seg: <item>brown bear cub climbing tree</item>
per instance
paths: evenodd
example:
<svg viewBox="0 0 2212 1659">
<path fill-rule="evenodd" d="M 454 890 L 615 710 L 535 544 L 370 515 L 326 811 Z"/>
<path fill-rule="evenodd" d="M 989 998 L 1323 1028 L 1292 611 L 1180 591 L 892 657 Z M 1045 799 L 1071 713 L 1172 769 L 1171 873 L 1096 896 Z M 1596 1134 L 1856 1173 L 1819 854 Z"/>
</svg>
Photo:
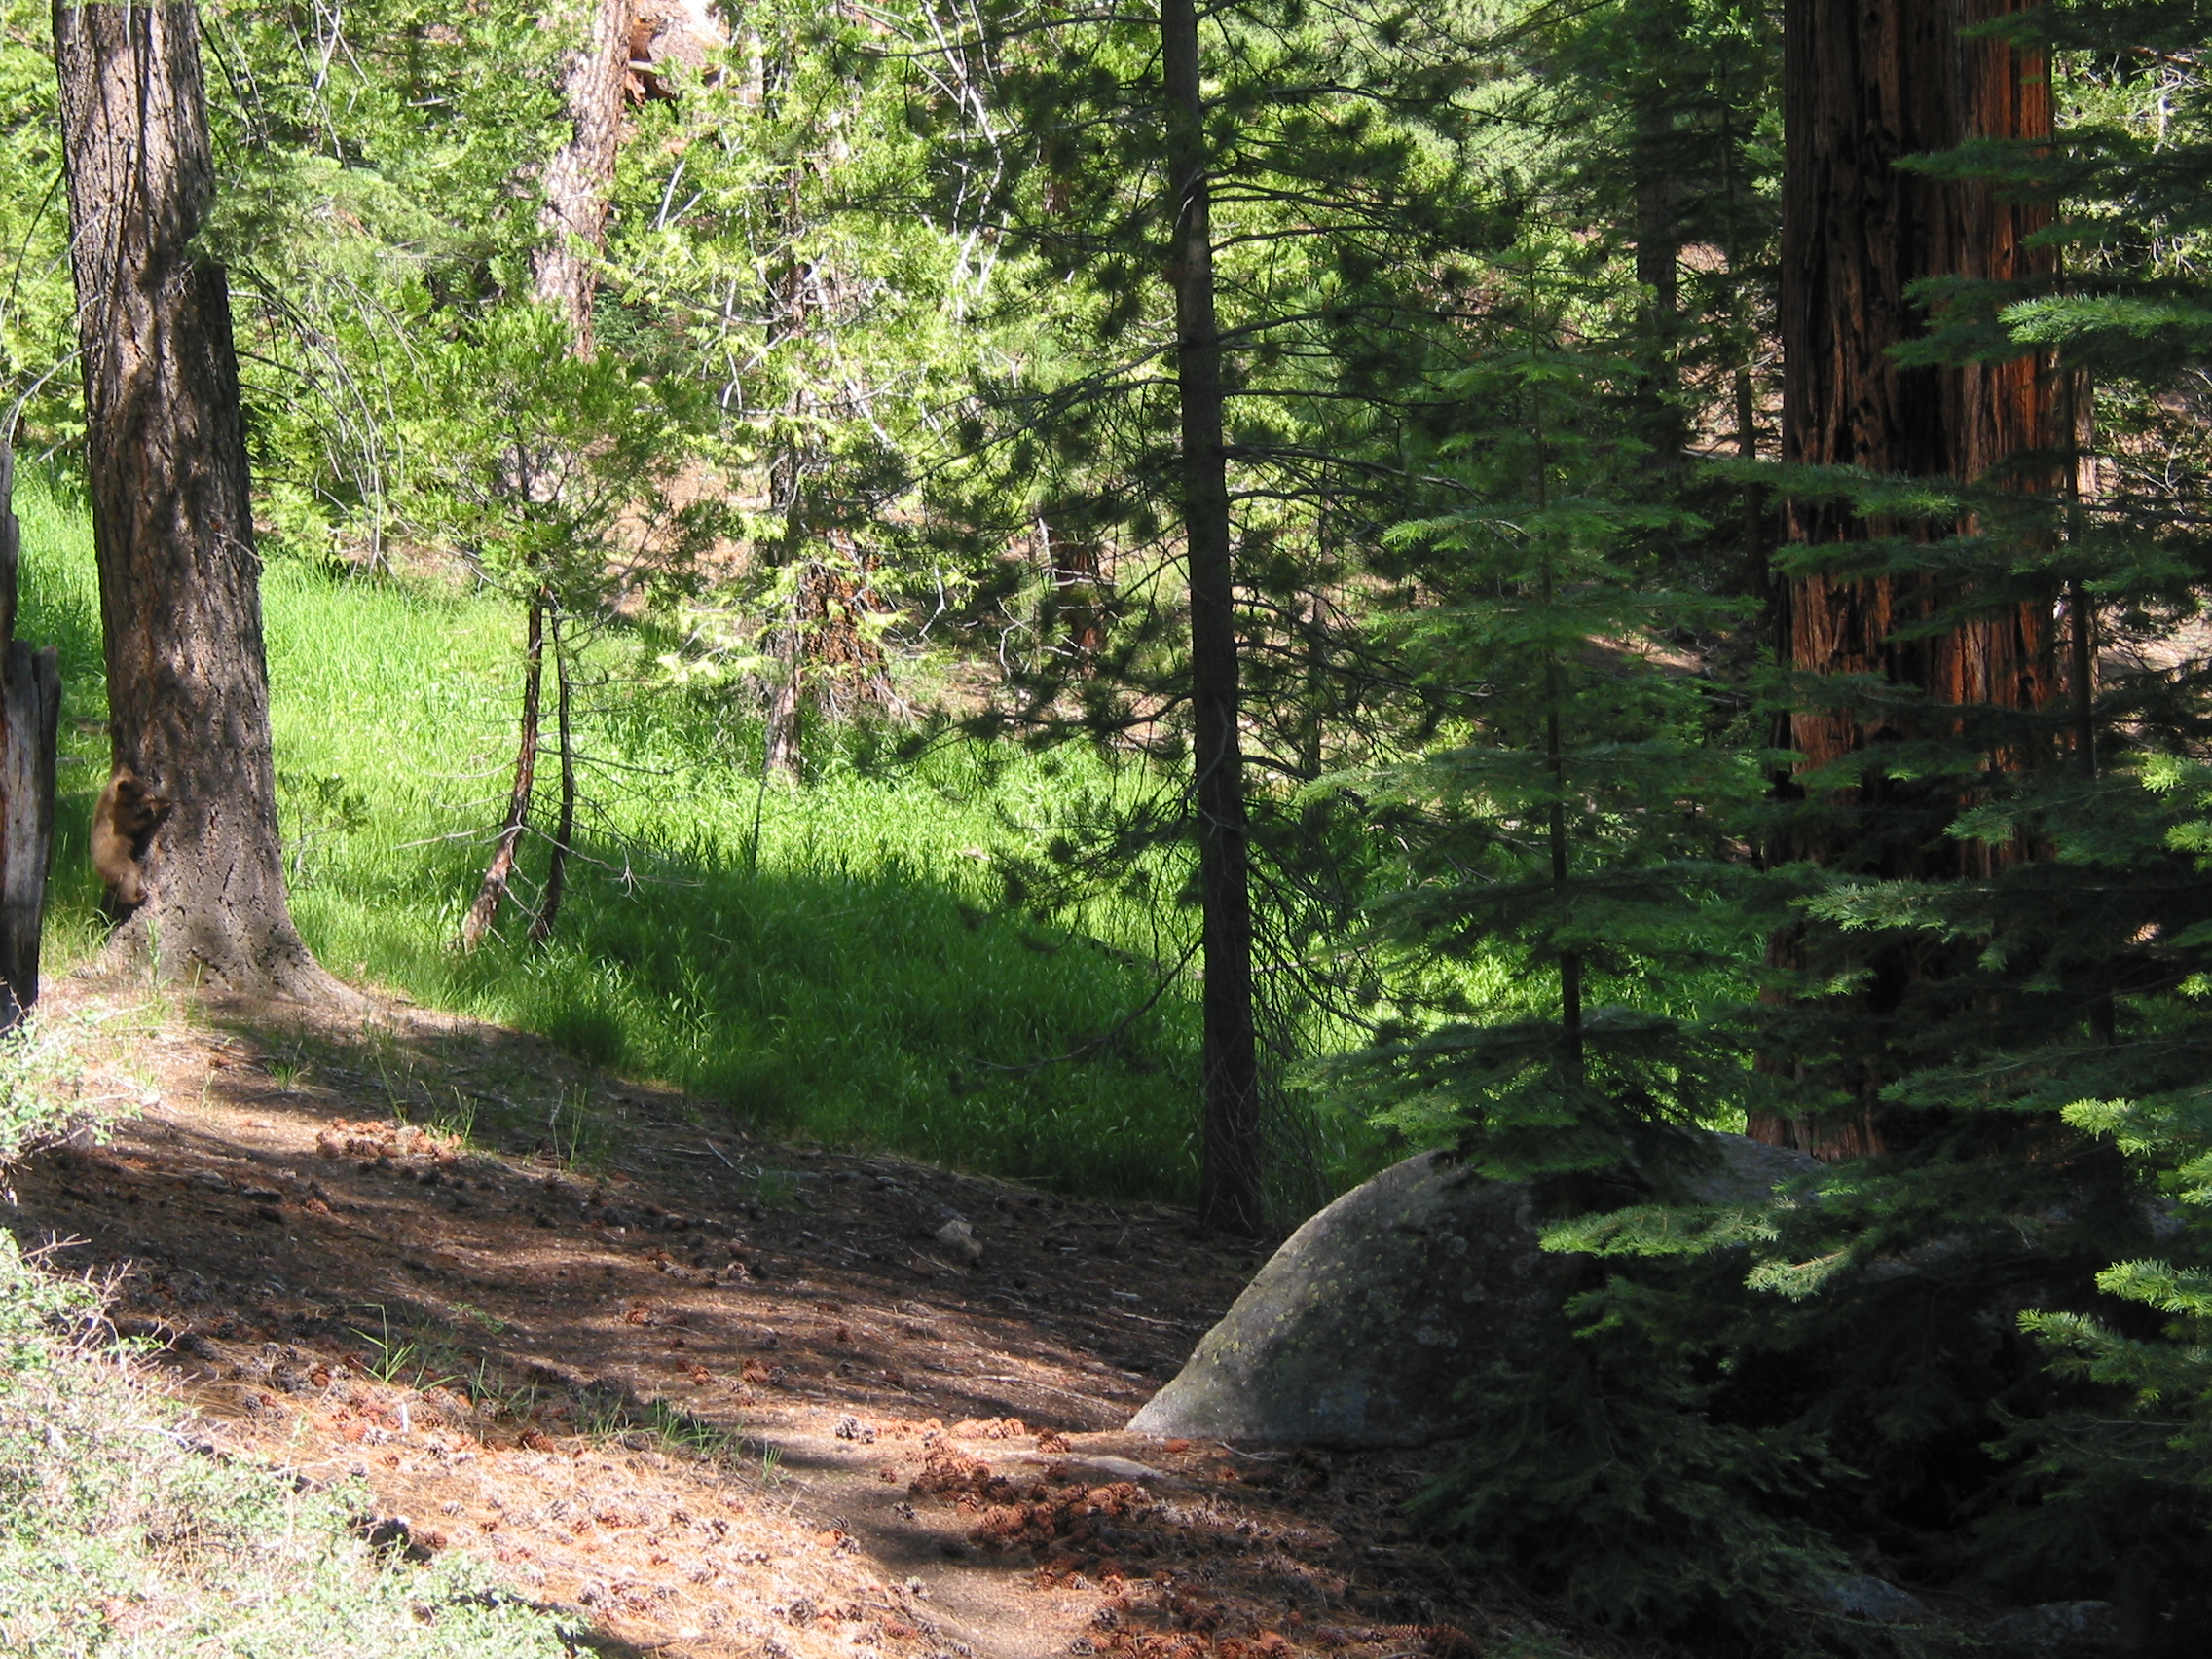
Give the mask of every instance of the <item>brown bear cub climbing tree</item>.
<svg viewBox="0 0 2212 1659">
<path fill-rule="evenodd" d="M 132 910 L 145 902 L 146 892 L 142 866 L 152 834 L 168 814 L 169 800 L 153 793 L 128 766 L 116 766 L 94 808 L 90 842 L 92 866 L 109 888 L 117 909 Z"/>
</svg>

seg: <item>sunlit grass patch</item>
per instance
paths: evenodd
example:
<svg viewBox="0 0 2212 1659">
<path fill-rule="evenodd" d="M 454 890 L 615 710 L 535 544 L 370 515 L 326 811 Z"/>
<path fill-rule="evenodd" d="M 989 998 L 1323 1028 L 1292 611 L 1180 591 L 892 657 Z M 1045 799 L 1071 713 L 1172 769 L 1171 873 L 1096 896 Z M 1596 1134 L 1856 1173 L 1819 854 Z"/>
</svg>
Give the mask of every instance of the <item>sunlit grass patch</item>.
<svg viewBox="0 0 2212 1659">
<path fill-rule="evenodd" d="M 871 767 L 826 738 L 804 788 L 760 785 L 756 727 L 746 711 L 687 688 L 641 686 L 639 642 L 611 634 L 583 665 L 584 818 L 566 908 L 546 948 L 522 942 L 527 917 L 509 910 L 498 940 L 465 957 L 451 946 L 503 800 L 515 742 L 521 618 L 495 597 L 436 583 L 361 577 L 294 559 L 272 558 L 263 581 L 283 830 L 295 913 L 312 946 L 338 974 L 388 984 L 429 1004 L 539 1033 L 592 1063 L 667 1080 L 738 1121 L 1108 1196 L 1187 1198 L 1196 1184 L 1198 1020 L 1194 998 L 1178 985 L 1117 1032 L 1174 969 L 1188 916 L 1097 910 L 1070 929 L 1012 908 L 1000 871 L 1077 791 L 1103 786 L 1105 771 L 1090 757 L 955 745 L 908 765 Z M 61 644 L 66 690 L 62 796 L 49 949 L 54 970 L 90 955 L 102 932 L 84 830 L 106 763 L 95 589 L 87 523 L 30 480 L 18 502 L 25 524 L 23 636 Z M 566 1130 L 586 1158 L 612 1126 L 576 1122 Z M 543 869 L 543 844 L 525 846 L 525 877 Z M 543 793 L 534 823 L 552 821 Z"/>
</svg>

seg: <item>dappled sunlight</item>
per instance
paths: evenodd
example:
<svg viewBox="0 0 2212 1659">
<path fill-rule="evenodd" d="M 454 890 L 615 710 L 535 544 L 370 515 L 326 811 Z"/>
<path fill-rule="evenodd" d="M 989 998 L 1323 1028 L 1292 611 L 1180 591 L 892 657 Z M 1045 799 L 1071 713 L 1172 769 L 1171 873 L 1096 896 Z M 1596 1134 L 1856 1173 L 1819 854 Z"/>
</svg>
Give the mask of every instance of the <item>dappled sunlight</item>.
<svg viewBox="0 0 2212 1659">
<path fill-rule="evenodd" d="M 388 1535 L 426 1560 L 454 1550 L 481 1557 L 523 1595 L 589 1611 L 610 1640 L 702 1655 L 757 1651 L 764 1639 L 826 1659 L 863 1632 L 887 1655 L 923 1657 L 959 1642 L 1013 1659 L 1044 1659 L 1086 1634 L 1182 1644 L 1183 1659 L 1234 1659 L 1272 1627 L 1329 1629 L 1355 1659 L 1413 1648 L 1450 1659 L 1432 1565 L 1401 1575 L 1364 1547 L 1416 1476 L 1385 1458 L 1252 1462 L 1206 1444 L 1148 1441 L 1120 1430 L 1236 1293 L 1258 1256 L 1165 1206 L 1111 1207 L 892 1158 L 843 1155 L 746 1134 L 684 1095 L 597 1072 L 530 1035 L 395 1005 L 364 1026 L 283 1006 L 137 1004 L 74 984 L 51 1015 L 84 1015 L 92 1091 L 129 1096 L 105 1144 L 56 1149 L 20 1170 L 7 1225 L 26 1239 L 63 1235 L 71 1269 L 119 1275 L 114 1323 L 156 1346 L 156 1362 L 226 1444 L 317 1480 L 365 1479 Z"/>
</svg>

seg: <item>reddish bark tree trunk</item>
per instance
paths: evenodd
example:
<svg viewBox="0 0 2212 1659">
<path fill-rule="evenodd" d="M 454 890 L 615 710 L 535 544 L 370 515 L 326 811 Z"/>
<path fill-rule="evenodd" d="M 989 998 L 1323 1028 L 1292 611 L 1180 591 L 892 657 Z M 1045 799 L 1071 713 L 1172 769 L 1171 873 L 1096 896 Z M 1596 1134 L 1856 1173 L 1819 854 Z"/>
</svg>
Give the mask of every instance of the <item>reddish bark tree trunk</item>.
<svg viewBox="0 0 2212 1659">
<path fill-rule="evenodd" d="M 248 989 L 328 999 L 352 997 L 315 964 L 293 925 L 282 879 L 255 546 L 226 275 L 194 248 L 214 193 L 195 12 L 191 4 L 56 5 L 54 26 L 88 423 L 87 449 L 115 758 L 174 802 L 144 860 L 149 900 L 117 932 L 116 949 L 153 958 L 158 971 Z"/>
<path fill-rule="evenodd" d="M 1980 481 L 2023 453 L 2060 445 L 2048 365 L 2031 355 L 1997 364 L 1901 369 L 1887 353 L 1926 329 L 1907 285 L 1934 275 L 2003 280 L 2031 274 L 2047 256 L 2025 245 L 2048 209 L 2002 203 L 1985 184 L 1947 182 L 1898 169 L 1900 157 L 1951 148 L 1975 137 L 2035 138 L 2051 133 L 2051 106 L 2042 64 L 1996 40 L 1960 38 L 1961 27 L 2032 6 L 2035 0 L 1789 0 L 1786 12 L 1784 231 L 1781 317 L 1785 356 L 1784 461 Z M 1951 703 L 2038 708 L 2054 695 L 2046 606 L 2015 605 L 1929 639 L 1898 642 L 1895 631 L 1928 616 L 1940 598 L 1928 579 L 1903 577 L 1846 582 L 1817 576 L 1786 580 L 1777 596 L 1780 655 L 1793 670 L 1875 676 Z M 1891 1137 L 1872 1097 L 1885 1080 L 1871 1055 L 1849 1082 L 1865 1104 L 1845 1123 L 1823 1124 L 1754 1115 L 1753 1136 L 1839 1157 L 1884 1149 Z M 1802 706 L 1786 717 L 1779 742 L 1804 756 L 1800 771 L 1826 766 L 1899 732 L 1868 728 L 1851 711 Z M 1878 874 L 1939 877 L 1986 870 L 1990 856 L 1979 844 L 1949 842 L 1884 856 Z M 1795 543 L 1834 544 L 1896 529 L 1856 520 L 1843 507 L 1791 505 L 1787 534 Z M 1879 1015 L 1928 963 L 1882 963 L 1865 1005 Z M 1778 850 L 1826 864 L 1852 850 L 1849 841 L 1815 834 Z M 1890 787 L 1873 777 L 1834 804 L 1879 804 Z M 1802 952 L 1795 934 L 1775 940 L 1774 960 L 1795 966 Z"/>
<path fill-rule="evenodd" d="M 608 186 L 613 174 L 634 22 L 634 0 L 592 0 L 585 39 L 564 64 L 562 88 L 572 134 L 549 162 L 545 175 L 544 240 L 533 261 L 536 297 L 560 310 L 569 321 L 578 356 L 590 357 L 593 350 L 592 310 L 596 289 L 596 258 L 605 248 L 608 208 Z"/>
<path fill-rule="evenodd" d="M 1193 0 L 1161 0 L 1161 25 L 1171 224 L 1170 273 L 1175 288 L 1183 510 L 1190 592 L 1194 763 L 1201 893 L 1203 1127 L 1199 1210 L 1205 1224 L 1240 1234 L 1258 1234 L 1266 1223 L 1253 980 L 1248 832 L 1240 739 L 1240 676 L 1223 411 L 1222 351 L 1217 325 L 1210 223 L 1210 158 L 1206 151 L 1198 14 Z"/>
<path fill-rule="evenodd" d="M 1053 536 L 1049 521 L 1041 521 L 1041 533 L 1048 546 L 1063 648 L 1085 661 L 1094 658 L 1105 646 L 1105 581 L 1100 541 L 1087 536 Z"/>
</svg>

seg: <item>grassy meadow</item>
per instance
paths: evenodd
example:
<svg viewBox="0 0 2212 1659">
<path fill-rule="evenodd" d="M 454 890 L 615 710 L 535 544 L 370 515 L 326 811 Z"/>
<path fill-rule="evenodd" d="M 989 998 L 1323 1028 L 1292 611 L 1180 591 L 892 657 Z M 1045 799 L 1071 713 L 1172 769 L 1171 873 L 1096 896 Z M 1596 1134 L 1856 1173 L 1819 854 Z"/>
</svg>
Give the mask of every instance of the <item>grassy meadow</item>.
<svg viewBox="0 0 2212 1659">
<path fill-rule="evenodd" d="M 501 940 L 467 957 L 451 948 L 509 787 L 520 674 L 521 615 L 508 604 L 435 581 L 359 576 L 276 555 L 263 581 L 283 828 L 297 921 L 323 961 L 343 976 L 398 988 L 421 1002 L 538 1032 L 591 1061 L 674 1083 L 750 1124 L 1108 1196 L 1184 1198 L 1196 1188 L 1198 1018 L 1192 987 L 1177 986 L 1111 1042 L 1085 1049 L 1146 1001 L 1181 951 L 1180 913 L 1101 907 L 1071 930 L 1008 907 L 998 861 L 1034 843 L 1076 793 L 1112 787 L 1095 759 L 962 745 L 891 768 L 828 755 L 803 788 L 759 787 L 757 725 L 722 692 L 640 685 L 636 666 L 652 647 L 617 633 L 593 647 L 580 690 L 583 810 L 567 902 L 548 948 L 523 943 L 527 915 L 504 911 Z M 90 522 L 50 489 L 25 481 L 22 637 L 61 645 L 65 691 L 60 824 L 48 939 L 55 972 L 95 950 L 102 929 L 84 836 L 107 759 Z M 1337 1182 L 1357 1178 L 1377 1156 L 1364 1135 L 1337 1135 L 1324 1153 Z M 537 825 L 552 823 L 550 754 L 540 763 Z M 525 875 L 542 872 L 545 845 L 526 844 Z"/>
</svg>

